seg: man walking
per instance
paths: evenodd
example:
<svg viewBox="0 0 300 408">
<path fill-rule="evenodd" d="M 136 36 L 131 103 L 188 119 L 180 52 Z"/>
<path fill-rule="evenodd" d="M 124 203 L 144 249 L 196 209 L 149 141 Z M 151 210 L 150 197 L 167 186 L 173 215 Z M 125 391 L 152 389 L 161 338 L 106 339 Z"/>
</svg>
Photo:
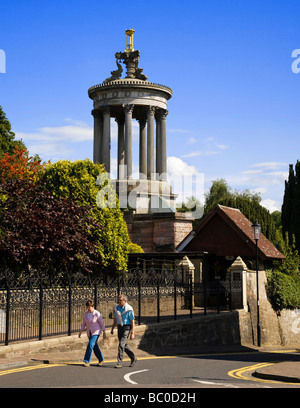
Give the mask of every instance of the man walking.
<svg viewBox="0 0 300 408">
<path fill-rule="evenodd" d="M 127 296 L 121 294 L 118 299 L 118 305 L 115 306 L 114 313 L 114 321 L 111 330 L 112 336 L 115 327 L 117 324 L 119 345 L 118 348 L 118 361 L 115 368 L 122 368 L 122 363 L 124 352 L 124 350 L 131 360 L 130 367 L 133 367 L 137 360 L 133 352 L 129 346 L 127 340 L 130 334 L 130 340 L 134 340 L 134 334 L 135 320 L 133 308 L 127 303 Z"/>
</svg>

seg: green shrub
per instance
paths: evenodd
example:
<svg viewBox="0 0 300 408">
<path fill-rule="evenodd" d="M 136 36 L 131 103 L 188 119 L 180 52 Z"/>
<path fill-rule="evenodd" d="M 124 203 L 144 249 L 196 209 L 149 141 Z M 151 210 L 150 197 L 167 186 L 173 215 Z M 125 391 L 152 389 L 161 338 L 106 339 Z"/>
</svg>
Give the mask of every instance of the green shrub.
<svg viewBox="0 0 300 408">
<path fill-rule="evenodd" d="M 49 163 L 45 168 L 43 176 L 43 180 L 46 184 L 47 189 L 51 191 L 54 196 L 65 198 L 71 198 L 77 201 L 82 205 L 91 206 L 91 215 L 95 221 L 105 228 L 93 232 L 96 236 L 98 243 L 97 248 L 103 271 L 109 275 L 115 275 L 127 270 L 127 264 L 130 240 L 126 223 L 119 207 L 119 203 L 117 198 L 115 199 L 114 208 L 105 205 L 106 199 L 112 196 L 116 197 L 104 169 L 103 165 L 95 164 L 88 159 L 71 162 L 67 160 L 61 160 L 53 164 Z M 103 178 L 103 183 L 97 182 Z"/>
<path fill-rule="evenodd" d="M 300 308 L 300 280 L 299 276 L 293 275 L 292 276 L 278 271 L 267 272 L 267 278 L 268 282 L 267 287 L 267 291 L 268 297 L 272 305 L 275 310 L 281 310 L 285 308 L 289 309 Z"/>
</svg>

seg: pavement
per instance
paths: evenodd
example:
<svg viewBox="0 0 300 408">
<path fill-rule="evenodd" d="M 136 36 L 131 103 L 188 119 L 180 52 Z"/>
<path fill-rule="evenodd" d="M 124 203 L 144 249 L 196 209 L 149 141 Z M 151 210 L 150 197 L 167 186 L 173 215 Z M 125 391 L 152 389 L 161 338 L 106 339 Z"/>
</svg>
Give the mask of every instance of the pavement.
<svg viewBox="0 0 300 408">
<path fill-rule="evenodd" d="M 14 343 L 7 346 L 0 346 L 0 371 L 22 366 L 38 364 L 45 363 L 43 364 L 61 363 L 82 362 L 87 342 L 87 338 L 78 339 L 77 335 L 71 336 L 64 336 L 37 341 Z M 215 347 L 206 347 L 202 349 L 196 348 L 147 351 L 134 348 L 137 358 L 161 355 L 199 354 L 228 353 L 239 352 L 286 353 L 287 356 L 286 361 L 270 363 L 271 364 L 257 369 L 253 374 L 258 378 L 291 383 L 300 383 L 300 346 L 286 348 L 279 346 L 257 348 L 247 346 Z M 101 348 L 106 360 L 116 361 L 117 353 L 117 347 L 115 343 L 112 347 Z M 92 363 L 96 357 L 93 356 Z M 299 354 L 290 354 L 291 352 Z"/>
</svg>

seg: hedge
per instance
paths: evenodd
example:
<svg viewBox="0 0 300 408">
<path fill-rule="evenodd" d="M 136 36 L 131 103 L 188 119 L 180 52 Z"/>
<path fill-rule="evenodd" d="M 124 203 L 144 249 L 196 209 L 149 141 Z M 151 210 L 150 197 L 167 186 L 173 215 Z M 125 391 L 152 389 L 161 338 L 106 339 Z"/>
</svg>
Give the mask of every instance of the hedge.
<svg viewBox="0 0 300 408">
<path fill-rule="evenodd" d="M 299 276 L 293 275 L 288 275 L 278 271 L 272 271 L 267 274 L 267 291 L 268 297 L 272 305 L 275 310 L 290 309 L 300 308 L 300 280 Z"/>
</svg>

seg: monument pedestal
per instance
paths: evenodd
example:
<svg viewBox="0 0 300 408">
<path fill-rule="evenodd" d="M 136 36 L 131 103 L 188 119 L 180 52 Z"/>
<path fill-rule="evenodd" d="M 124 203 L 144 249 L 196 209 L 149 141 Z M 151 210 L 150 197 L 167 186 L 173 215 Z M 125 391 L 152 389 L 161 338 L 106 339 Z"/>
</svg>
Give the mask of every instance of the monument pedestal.
<svg viewBox="0 0 300 408">
<path fill-rule="evenodd" d="M 178 195 L 173 194 L 170 184 L 166 181 L 143 179 L 128 179 L 126 180 L 116 180 L 116 190 L 118 195 L 120 208 L 127 208 L 132 210 L 137 214 L 169 213 L 176 212 L 176 206 L 175 202 Z"/>
<path fill-rule="evenodd" d="M 192 226 L 193 218 L 189 217 L 184 213 L 173 212 L 167 213 L 139 214 L 135 213 L 132 211 L 125 211 L 124 216 L 128 229 L 131 240 L 142 247 L 145 252 L 175 252 L 177 246 L 184 238 L 188 234 L 192 231 Z"/>
</svg>

